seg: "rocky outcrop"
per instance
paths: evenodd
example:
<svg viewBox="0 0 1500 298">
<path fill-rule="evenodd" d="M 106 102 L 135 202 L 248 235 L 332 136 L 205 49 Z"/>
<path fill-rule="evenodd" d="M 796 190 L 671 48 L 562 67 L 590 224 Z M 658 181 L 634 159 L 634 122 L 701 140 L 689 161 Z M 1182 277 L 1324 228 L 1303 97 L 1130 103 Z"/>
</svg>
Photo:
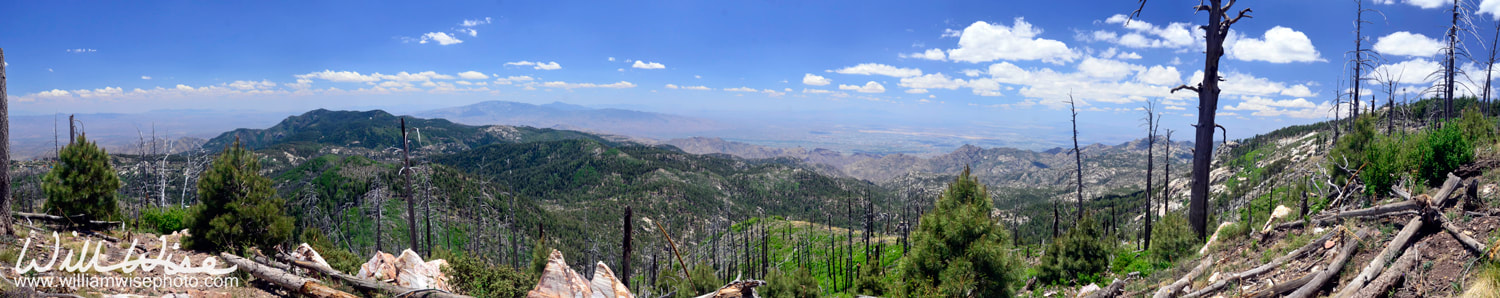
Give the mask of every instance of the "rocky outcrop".
<svg viewBox="0 0 1500 298">
<path fill-rule="evenodd" d="M 413 251 L 409 249 L 403 251 L 399 257 L 383 252 L 378 252 L 368 261 L 362 265 L 356 277 L 390 283 L 402 287 L 414 289 L 437 289 L 452 292 L 452 288 L 448 282 L 449 278 L 441 272 L 441 267 L 447 264 L 445 260 L 424 261 Z"/>
</svg>

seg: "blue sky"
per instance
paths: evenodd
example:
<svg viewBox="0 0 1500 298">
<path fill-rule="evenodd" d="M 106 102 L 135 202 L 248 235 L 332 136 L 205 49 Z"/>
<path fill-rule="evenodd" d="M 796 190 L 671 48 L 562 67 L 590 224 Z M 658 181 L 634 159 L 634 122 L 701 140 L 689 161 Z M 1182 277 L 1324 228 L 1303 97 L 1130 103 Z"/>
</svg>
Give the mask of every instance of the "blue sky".
<svg viewBox="0 0 1500 298">
<path fill-rule="evenodd" d="M 168 109 L 299 111 L 315 108 L 413 111 L 493 100 L 545 103 L 553 101 L 710 117 L 733 117 L 883 124 L 917 131 L 927 127 L 972 127 L 1026 134 L 1039 127 L 1049 134 L 1067 128 L 1065 100 L 1070 92 L 1079 100 L 1085 134 L 1098 141 L 1126 140 L 1140 135 L 1140 108 L 1148 100 L 1160 101 L 1166 127 L 1187 136 L 1197 100 L 1191 93 L 1168 94 L 1169 87 L 1189 82 L 1203 63 L 1201 35 L 1194 29 L 1207 16 L 1189 9 L 1199 1 L 1153 0 L 1139 19 L 1126 24 L 1121 17 L 1137 7 L 1134 1 L 1095 1 L 1060 7 L 1049 1 L 443 1 L 431 2 L 277 1 L 235 2 L 159 1 L 139 2 L 15 1 L 0 2 L 0 48 L 5 48 L 13 114 L 133 112 Z M 1254 9 L 1253 18 L 1236 24 L 1222 66 L 1227 73 L 1219 117 L 1234 138 L 1324 118 L 1347 83 L 1346 52 L 1353 48 L 1354 1 L 1242 1 L 1238 6 Z M 1437 69 L 1435 45 L 1442 45 L 1449 14 L 1443 1 L 1375 0 L 1364 33 L 1367 47 L 1381 53 L 1384 70 L 1395 70 L 1411 96 L 1431 85 L 1424 75 Z M 1473 15 L 1463 41 L 1472 56 L 1483 60 L 1496 25 L 1490 12 L 1500 10 L 1500 0 L 1468 1 L 1462 10 Z M 1469 66 L 1475 83 L 1483 79 L 1482 63 Z"/>
</svg>

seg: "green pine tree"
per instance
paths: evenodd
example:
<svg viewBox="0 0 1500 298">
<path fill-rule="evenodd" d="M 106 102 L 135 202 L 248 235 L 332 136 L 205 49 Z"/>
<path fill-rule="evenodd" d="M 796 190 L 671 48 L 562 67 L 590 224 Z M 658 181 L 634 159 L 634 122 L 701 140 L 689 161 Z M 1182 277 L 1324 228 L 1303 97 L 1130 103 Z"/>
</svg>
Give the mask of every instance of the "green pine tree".
<svg viewBox="0 0 1500 298">
<path fill-rule="evenodd" d="M 292 218 L 283 213 L 285 201 L 276 197 L 270 179 L 260 176 L 260 164 L 252 152 L 244 148 L 237 141 L 214 160 L 209 170 L 203 173 L 198 185 L 198 193 L 201 203 L 195 206 L 190 226 L 191 234 L 184 242 L 191 248 L 211 251 L 238 250 L 248 247 L 256 247 L 265 252 L 271 251 L 275 246 L 284 242 L 292 235 Z"/>
<path fill-rule="evenodd" d="M 1020 268 L 1020 261 L 1008 250 L 1009 240 L 1005 229 L 991 217 L 992 203 L 984 188 L 966 167 L 960 176 L 946 189 L 933 210 L 923 215 L 917 228 L 912 234 L 912 250 L 896 269 L 897 279 L 904 282 L 892 289 L 899 297 L 1012 297 Z"/>
<path fill-rule="evenodd" d="M 1109 261 L 1108 250 L 1101 241 L 1102 233 L 1093 216 L 1086 216 L 1063 236 L 1056 239 L 1050 244 L 1041 259 L 1041 263 L 1038 267 L 1038 281 L 1053 284 L 1085 284 L 1101 280 L 1102 273 L 1108 269 Z M 1168 224 L 1164 222 L 1160 230 L 1168 230 Z"/>
<path fill-rule="evenodd" d="M 69 216 L 82 214 L 96 219 L 111 219 L 118 213 L 117 198 L 117 191 L 121 186 L 121 181 L 110 164 L 108 152 L 89 141 L 81 133 L 75 141 L 62 149 L 59 153 L 59 160 L 43 179 L 43 189 L 47 198 L 44 206 L 47 213 L 56 215 Z"/>
</svg>

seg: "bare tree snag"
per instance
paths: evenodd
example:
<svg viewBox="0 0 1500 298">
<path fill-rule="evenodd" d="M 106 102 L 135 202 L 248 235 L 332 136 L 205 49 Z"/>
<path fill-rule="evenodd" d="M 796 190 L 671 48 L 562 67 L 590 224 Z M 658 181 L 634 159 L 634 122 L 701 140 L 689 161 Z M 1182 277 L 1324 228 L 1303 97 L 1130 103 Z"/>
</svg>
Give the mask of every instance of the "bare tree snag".
<svg viewBox="0 0 1500 298">
<path fill-rule="evenodd" d="M 1152 218 L 1155 214 L 1152 210 L 1153 185 L 1154 153 L 1155 135 L 1159 122 L 1156 117 L 1155 112 L 1155 102 L 1149 101 L 1145 107 L 1146 116 L 1147 136 L 1148 149 L 1147 152 L 1147 168 L 1145 198 L 1146 206 L 1144 219 L 1145 226 L 1142 247 L 1142 249 L 1149 249 L 1151 244 L 1152 222 Z"/>
<path fill-rule="evenodd" d="M 403 174 L 406 184 L 406 199 L 408 207 L 407 216 L 410 246 L 414 250 L 419 250 L 417 238 L 414 209 L 415 205 L 411 180 L 410 153 L 406 127 L 404 117 L 401 117 L 400 122 L 402 137 L 403 167 L 401 173 Z"/>
<path fill-rule="evenodd" d="M 1215 119 L 1220 91 L 1218 84 L 1223 79 L 1219 74 L 1219 60 L 1225 55 L 1224 43 L 1231 26 L 1244 18 L 1250 17 L 1251 9 L 1242 9 L 1232 18 L 1230 14 L 1236 1 L 1207 0 L 1195 6 L 1194 10 L 1198 12 L 1208 12 L 1208 24 L 1199 27 L 1204 33 L 1206 48 L 1202 81 L 1195 86 L 1181 85 L 1170 90 L 1174 92 L 1181 90 L 1195 91 L 1199 96 L 1198 122 L 1195 126 L 1195 145 L 1193 161 L 1193 178 L 1190 190 L 1189 221 L 1200 240 L 1207 238 L 1207 223 L 1209 178 L 1213 147 L 1212 142 L 1215 126 Z M 1132 18 L 1141 12 L 1139 8 L 1132 14 Z M 1146 0 L 1140 0 L 1140 8 L 1144 7 Z"/>
<path fill-rule="evenodd" d="M 1207 271 L 1207 268 L 1213 264 L 1213 255 L 1205 255 L 1200 262 L 1200 264 L 1195 267 L 1186 275 L 1165 287 L 1159 289 L 1152 298 L 1160 298 L 1175 297 L 1182 289 L 1190 284 L 1192 280 L 1196 279 L 1200 275 Z"/>
<path fill-rule="evenodd" d="M 1347 263 L 1359 246 L 1359 239 L 1365 238 L 1372 232 L 1367 228 L 1359 231 L 1352 237 L 1346 238 L 1339 253 L 1329 266 L 1320 272 L 1315 274 L 1312 279 L 1292 293 L 1286 296 L 1293 298 L 1300 298 L 1311 297 L 1322 290 L 1323 286 L 1342 270 L 1343 266 Z"/>
<path fill-rule="evenodd" d="M 673 253 L 676 257 L 684 272 L 684 276 L 687 280 L 691 280 L 691 276 L 689 272 L 686 264 L 683 260 L 675 244 L 670 236 L 664 228 L 663 229 L 659 222 L 652 221 L 657 227 L 664 237 L 668 242 Z"/>
<path fill-rule="evenodd" d="M 0 163 L 0 182 L 0 202 L 0 214 L 4 214 L 0 221 L 0 234 L 7 235 L 15 235 L 12 224 L 11 211 L 11 185 L 9 175 L 9 169 L 10 157 L 8 148 L 9 136 L 8 109 L 8 101 L 6 77 L 3 49 L 0 49 Z"/>
<path fill-rule="evenodd" d="M 1324 233 L 1324 235 L 1289 253 L 1260 266 L 1244 271 L 1223 276 L 1220 280 L 1193 292 L 1184 295 L 1179 297 L 1186 298 L 1205 296 L 1226 286 L 1230 283 L 1260 275 L 1269 272 L 1287 262 L 1313 250 L 1322 245 L 1339 231 L 1335 230 Z"/>
<path fill-rule="evenodd" d="M 1414 238 L 1413 236 L 1422 228 L 1423 224 L 1422 217 L 1418 216 L 1408 221 L 1406 225 L 1389 243 L 1361 272 L 1347 283 L 1334 297 L 1356 297 L 1352 296 L 1384 270 L 1386 263 L 1397 256 Z"/>
<path fill-rule="evenodd" d="M 1077 182 L 1076 196 L 1077 204 L 1077 218 L 1075 221 L 1075 225 L 1082 220 L 1083 214 L 1083 190 L 1081 156 L 1082 154 L 1079 148 L 1078 141 L 1077 114 L 1075 102 L 1070 92 L 1068 102 L 1070 106 L 1070 110 L 1072 118 L 1074 152 L 1076 164 Z"/>
<path fill-rule="evenodd" d="M 226 253 L 220 253 L 220 257 L 239 268 L 248 272 L 257 278 L 264 280 L 306 296 L 325 298 L 354 298 L 358 296 L 330 288 L 312 279 L 292 274 L 282 270 L 259 264 L 253 261 Z"/>
<path fill-rule="evenodd" d="M 1410 270 L 1414 268 L 1421 256 L 1420 248 L 1416 247 L 1412 247 L 1404 253 L 1386 270 L 1362 289 L 1349 297 L 1377 297 L 1385 293 L 1391 288 L 1396 285 L 1398 281 L 1405 277 Z"/>
<path fill-rule="evenodd" d="M 632 246 L 631 244 L 633 231 L 632 226 L 632 208 L 626 205 L 623 223 L 623 232 L 622 257 L 620 261 L 621 270 L 620 281 L 628 288 L 629 283 Z M 718 254 L 715 251 L 714 255 Z"/>
</svg>

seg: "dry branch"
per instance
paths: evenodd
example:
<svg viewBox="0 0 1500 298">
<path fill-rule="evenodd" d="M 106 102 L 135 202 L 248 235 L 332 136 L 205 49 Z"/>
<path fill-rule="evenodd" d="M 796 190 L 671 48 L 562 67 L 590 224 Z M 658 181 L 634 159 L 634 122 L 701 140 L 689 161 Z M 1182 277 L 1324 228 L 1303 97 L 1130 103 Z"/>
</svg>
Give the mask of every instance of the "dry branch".
<svg viewBox="0 0 1500 298">
<path fill-rule="evenodd" d="M 1414 239 L 1414 235 L 1423 227 L 1423 219 L 1420 217 L 1413 217 L 1407 224 L 1389 243 L 1363 270 L 1339 291 L 1334 297 L 1355 297 L 1353 295 L 1384 270 L 1387 262 L 1399 256 L 1400 252 Z"/>
<path fill-rule="evenodd" d="M 1405 211 L 1417 210 L 1421 209 L 1421 204 L 1411 201 L 1405 201 L 1394 203 L 1366 208 L 1346 211 L 1317 217 L 1309 221 L 1321 224 L 1330 223 L 1342 218 L 1384 216 L 1396 214 L 1401 214 Z M 1275 226 L 1278 230 L 1302 227 L 1305 223 L 1302 221 L 1294 221 Z"/>
<path fill-rule="evenodd" d="M 253 261 L 226 253 L 220 253 L 220 257 L 239 268 L 248 272 L 257 278 L 268 281 L 287 289 L 295 291 L 304 296 L 331 298 L 353 298 L 357 296 L 330 288 L 319 283 L 315 280 L 289 273 L 285 271 L 260 264 Z"/>
<path fill-rule="evenodd" d="M 1280 297 L 1282 293 L 1285 293 L 1293 291 L 1305 285 L 1314 278 L 1318 273 L 1309 274 L 1293 280 L 1275 284 L 1272 288 L 1263 290 L 1246 297 L 1264 298 L 1275 297 Z"/>
<path fill-rule="evenodd" d="M 60 224 L 64 224 L 80 226 L 97 227 L 104 227 L 120 225 L 120 221 L 104 221 L 92 220 L 87 216 L 82 214 L 69 216 L 60 216 L 45 214 L 21 212 L 13 212 L 14 217 L 40 221 L 46 221 Z"/>
<path fill-rule="evenodd" d="M 1384 293 L 1392 287 L 1412 269 L 1421 257 L 1421 254 L 1418 247 L 1414 247 L 1409 249 L 1386 270 L 1362 289 L 1353 295 L 1353 297 L 1376 297 Z"/>
<path fill-rule="evenodd" d="M 1287 254 L 1272 260 L 1272 261 L 1262 265 L 1242 272 L 1229 274 L 1216 282 L 1196 291 L 1180 296 L 1185 298 L 1205 296 L 1226 286 L 1231 282 L 1264 274 L 1290 260 L 1298 257 L 1320 246 L 1338 232 L 1334 230 L 1326 233 L 1321 237 Z"/>
<path fill-rule="evenodd" d="M 1323 286 L 1335 276 L 1343 267 L 1353 255 L 1359 245 L 1359 239 L 1366 237 L 1370 234 L 1370 230 L 1367 228 L 1361 230 L 1352 237 L 1345 240 L 1342 248 L 1339 254 L 1328 267 L 1316 274 L 1305 284 L 1286 297 L 1298 298 L 1311 297 L 1322 290 Z"/>
<path fill-rule="evenodd" d="M 1174 297 L 1180 291 L 1185 287 L 1190 284 L 1192 280 L 1206 271 L 1209 266 L 1213 263 L 1213 255 L 1205 255 L 1199 265 L 1194 268 L 1186 275 L 1165 287 L 1158 290 L 1153 297 L 1158 298 Z"/>
</svg>

